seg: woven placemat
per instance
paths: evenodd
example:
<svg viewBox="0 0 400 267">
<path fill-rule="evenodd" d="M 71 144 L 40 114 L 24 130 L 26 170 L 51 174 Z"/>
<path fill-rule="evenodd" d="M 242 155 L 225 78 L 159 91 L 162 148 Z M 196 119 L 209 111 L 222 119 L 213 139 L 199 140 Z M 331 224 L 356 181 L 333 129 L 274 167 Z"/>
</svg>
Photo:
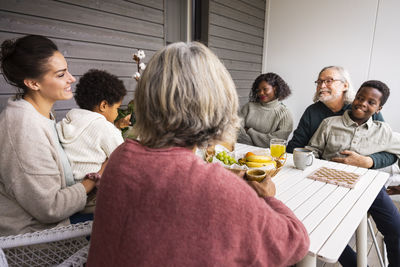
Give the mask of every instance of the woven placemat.
<svg viewBox="0 0 400 267">
<path fill-rule="evenodd" d="M 349 188 L 354 188 L 360 177 L 360 175 L 355 173 L 348 172 L 334 169 L 325 167 L 321 167 L 313 172 L 308 176 L 307 177 L 312 179 L 315 180 Z"/>
</svg>

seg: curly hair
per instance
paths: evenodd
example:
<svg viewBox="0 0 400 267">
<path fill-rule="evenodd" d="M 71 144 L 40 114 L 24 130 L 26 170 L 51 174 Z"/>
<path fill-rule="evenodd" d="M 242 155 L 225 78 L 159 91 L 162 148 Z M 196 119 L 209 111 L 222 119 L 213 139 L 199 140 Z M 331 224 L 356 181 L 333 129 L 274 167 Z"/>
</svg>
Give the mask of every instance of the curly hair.
<svg viewBox="0 0 400 267">
<path fill-rule="evenodd" d="M 358 95 L 358 93 L 362 88 L 366 87 L 370 87 L 376 89 L 382 93 L 382 96 L 380 102 L 380 106 L 382 107 L 386 102 L 390 94 L 390 90 L 388 86 L 384 83 L 378 80 L 370 80 L 365 82 L 360 86 L 360 87 L 357 92 Z"/>
<path fill-rule="evenodd" d="M 122 100 L 125 95 L 126 95 L 127 91 L 122 81 L 118 77 L 107 72 L 102 70 L 91 69 L 82 76 L 76 86 L 75 96 L 74 96 L 77 103 L 80 108 L 88 110 L 92 110 L 104 100 L 107 101 L 108 105 L 112 105 Z"/>
<path fill-rule="evenodd" d="M 259 98 L 257 92 L 259 86 L 262 81 L 266 82 L 270 85 L 275 88 L 275 97 L 280 100 L 282 100 L 288 97 L 291 93 L 290 87 L 288 85 L 280 76 L 274 73 L 270 72 L 268 73 L 262 74 L 257 77 L 253 83 L 252 88 L 249 95 L 249 101 L 252 102 L 259 102 Z"/>
</svg>

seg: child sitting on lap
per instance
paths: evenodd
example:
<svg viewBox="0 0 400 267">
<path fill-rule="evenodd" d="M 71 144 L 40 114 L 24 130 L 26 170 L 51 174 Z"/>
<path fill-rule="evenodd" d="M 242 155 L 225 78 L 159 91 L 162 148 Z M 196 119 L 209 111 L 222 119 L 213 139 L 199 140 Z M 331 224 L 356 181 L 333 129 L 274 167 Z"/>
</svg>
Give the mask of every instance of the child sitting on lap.
<svg viewBox="0 0 400 267">
<path fill-rule="evenodd" d="M 385 151 L 400 156 L 400 135 L 392 130 L 388 124 L 384 122 L 372 120 L 372 114 L 379 113 L 389 96 L 390 91 L 386 84 L 375 80 L 371 80 L 363 83 L 358 91 L 352 104 L 351 110 L 347 110 L 342 116 L 337 116 L 326 118 L 320 125 L 318 129 L 314 134 L 307 147 L 314 151 L 315 156 L 328 160 L 346 155 L 353 151 L 363 155 L 369 155 L 378 152 Z"/>
<path fill-rule="evenodd" d="M 400 134 L 392 131 L 389 125 L 384 122 L 378 121 L 373 121 L 372 115 L 380 111 L 388 98 L 390 93 L 389 88 L 383 82 L 372 80 L 363 83 L 357 93 L 352 103 L 351 110 L 346 110 L 342 116 L 336 116 L 327 118 L 323 120 L 318 129 L 314 134 L 307 147 L 312 149 L 318 156 L 326 160 L 341 162 L 344 156 L 356 152 L 361 155 L 369 155 L 378 152 L 385 151 L 400 156 Z M 390 266 L 399 266 L 400 258 L 400 214 L 393 202 L 386 192 L 386 188 L 384 186 L 378 194 L 368 210 L 376 224 L 377 228 L 383 235 L 387 249 Z M 357 266 L 356 253 L 347 245 L 339 260 L 343 266 Z"/>
<path fill-rule="evenodd" d="M 76 86 L 75 99 L 80 109 L 72 109 L 67 113 L 65 118 L 57 124 L 57 130 L 60 141 L 70 161 L 74 177 L 76 183 L 82 181 L 86 174 L 98 172 L 106 162 L 110 155 L 123 141 L 121 131 L 115 127 L 114 122 L 118 114 L 118 109 L 120 106 L 123 98 L 126 94 L 126 89 L 122 81 L 115 76 L 105 71 L 92 69 L 83 75 Z M 88 202 L 83 213 L 93 213 L 95 202 L 95 196 L 88 196 Z"/>
</svg>

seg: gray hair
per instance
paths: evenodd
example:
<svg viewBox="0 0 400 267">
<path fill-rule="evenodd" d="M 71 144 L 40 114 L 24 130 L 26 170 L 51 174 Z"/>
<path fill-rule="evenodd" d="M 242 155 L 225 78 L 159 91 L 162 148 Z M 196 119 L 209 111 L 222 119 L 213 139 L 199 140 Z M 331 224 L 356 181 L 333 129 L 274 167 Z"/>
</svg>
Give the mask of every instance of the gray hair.
<svg viewBox="0 0 400 267">
<path fill-rule="evenodd" d="M 160 50 L 151 58 L 138 83 L 135 92 L 135 105 L 136 123 L 133 130 L 139 137 L 141 143 L 147 147 L 158 148 L 172 146 L 191 147 L 196 146 L 203 147 L 208 143 L 221 141 L 231 143 L 235 142 L 237 131 L 239 127 L 238 106 L 239 108 L 238 98 L 234 83 L 229 73 L 218 58 L 204 45 L 196 42 L 188 43 L 179 42 L 170 45 Z"/>
<path fill-rule="evenodd" d="M 353 101 L 355 96 L 355 92 L 353 87 L 349 73 L 347 70 L 340 66 L 329 66 L 325 67 L 319 72 L 318 77 L 326 70 L 329 69 L 335 69 L 339 74 L 340 75 L 343 82 L 348 84 L 348 88 L 347 89 L 344 93 L 344 102 L 345 104 L 349 104 Z M 315 102 L 317 102 L 319 98 L 318 99 L 318 95 L 317 91 L 314 95 L 313 100 Z"/>
</svg>

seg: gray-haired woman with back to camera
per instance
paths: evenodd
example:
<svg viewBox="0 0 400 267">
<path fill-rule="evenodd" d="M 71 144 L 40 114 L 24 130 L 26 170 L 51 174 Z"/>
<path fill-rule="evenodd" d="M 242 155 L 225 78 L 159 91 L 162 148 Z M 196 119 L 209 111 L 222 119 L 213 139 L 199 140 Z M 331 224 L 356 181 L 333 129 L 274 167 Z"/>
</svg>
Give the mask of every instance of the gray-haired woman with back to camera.
<svg viewBox="0 0 400 267">
<path fill-rule="evenodd" d="M 206 47 L 199 43 L 174 43 L 158 51 L 149 62 L 135 91 L 135 113 L 137 117 L 135 128 L 140 140 L 128 140 L 113 152 L 103 175 L 99 193 L 88 261 L 89 266 L 285 266 L 293 264 L 302 259 L 308 251 L 309 241 L 306 229 L 290 210 L 274 197 L 275 187 L 270 178 L 261 183 L 247 183 L 218 164 L 207 164 L 193 153 L 195 149 L 216 142 L 234 142 L 239 124 L 238 110 L 238 99 L 234 84 L 228 72 L 216 56 Z"/>
</svg>

